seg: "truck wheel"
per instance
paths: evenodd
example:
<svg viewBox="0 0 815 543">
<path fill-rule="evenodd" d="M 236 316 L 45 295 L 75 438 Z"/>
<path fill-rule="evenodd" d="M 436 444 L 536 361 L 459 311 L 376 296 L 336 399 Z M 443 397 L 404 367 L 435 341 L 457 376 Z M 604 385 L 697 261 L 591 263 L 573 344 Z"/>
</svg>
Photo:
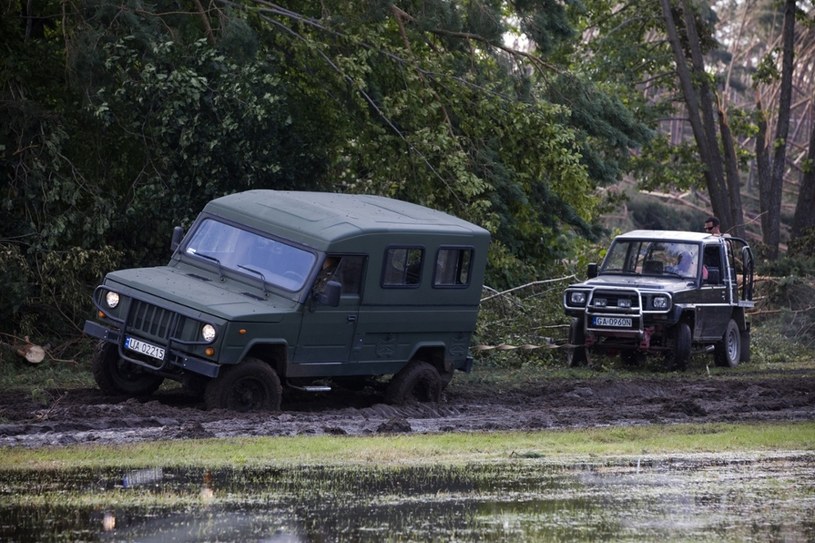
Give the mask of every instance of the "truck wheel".
<svg viewBox="0 0 815 543">
<path fill-rule="evenodd" d="M 266 363 L 260 360 L 252 358 L 248 358 L 233 367 L 222 367 L 219 376 L 208 383 L 204 396 L 207 409 L 215 409 L 220 408 L 243 412 L 268 410 L 276 411 L 280 409 L 282 394 L 282 387 L 277 373 Z"/>
<path fill-rule="evenodd" d="M 740 333 L 737 324 L 732 318 L 728 324 L 722 340 L 715 345 L 714 354 L 714 359 L 717 366 L 735 368 L 739 363 L 740 359 L 741 341 Z"/>
<path fill-rule="evenodd" d="M 741 337 L 740 354 L 739 361 L 746 363 L 750 362 L 751 358 L 750 348 L 751 338 L 750 329 L 741 332 Z"/>
<path fill-rule="evenodd" d="M 567 362 L 569 367 L 573 367 L 586 365 L 588 361 L 587 351 L 585 347 L 585 332 L 582 319 L 572 318 L 570 323 L 568 340 L 571 346 L 567 348 L 566 352 Z"/>
<path fill-rule="evenodd" d="M 92 359 L 92 372 L 99 389 L 108 394 L 134 396 L 149 395 L 156 391 L 165 378 L 151 373 L 139 366 L 124 361 L 119 357 L 117 345 L 110 343 L 100 343 Z"/>
<path fill-rule="evenodd" d="M 683 371 L 686 369 L 691 355 L 692 339 L 692 334 L 689 325 L 684 322 L 680 322 L 671 329 L 669 340 L 669 349 L 665 356 L 665 361 L 668 368 Z"/>
<path fill-rule="evenodd" d="M 412 402 L 437 402 L 441 399 L 442 381 L 436 368 L 427 362 L 414 360 L 401 369 L 391 380 L 385 392 L 385 400 L 387 404 L 400 405 Z"/>
</svg>

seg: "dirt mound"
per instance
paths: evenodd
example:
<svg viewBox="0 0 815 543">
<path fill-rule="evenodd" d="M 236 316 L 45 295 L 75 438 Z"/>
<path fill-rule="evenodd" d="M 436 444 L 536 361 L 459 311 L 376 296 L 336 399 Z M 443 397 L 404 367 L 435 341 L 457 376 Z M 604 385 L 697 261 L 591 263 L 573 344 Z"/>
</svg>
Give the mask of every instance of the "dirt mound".
<svg viewBox="0 0 815 543">
<path fill-rule="evenodd" d="M 295 395 L 284 399 L 283 412 L 242 414 L 223 410 L 206 411 L 201 401 L 177 389 L 162 391 L 148 398 L 132 399 L 110 397 L 95 389 L 50 390 L 45 399 L 14 391 L 0 396 L 0 446 L 38 447 L 79 443 L 119 443 L 152 440 L 264 435 L 275 436 L 309 434 L 361 435 L 388 432 L 415 433 L 511 430 L 685 422 L 815 420 L 815 373 L 791 376 L 775 375 L 700 378 L 574 379 L 551 379 L 501 390 L 454 381 L 439 404 L 415 404 L 397 407 L 383 404 L 381 396 L 372 391 L 321 393 L 313 396 Z"/>
</svg>

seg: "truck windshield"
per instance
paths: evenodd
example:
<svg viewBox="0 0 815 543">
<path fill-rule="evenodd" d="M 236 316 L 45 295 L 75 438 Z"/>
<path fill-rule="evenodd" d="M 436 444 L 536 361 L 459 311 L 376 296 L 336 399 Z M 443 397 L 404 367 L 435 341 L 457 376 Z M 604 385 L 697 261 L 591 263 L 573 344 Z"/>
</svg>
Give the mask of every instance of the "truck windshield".
<svg viewBox="0 0 815 543">
<path fill-rule="evenodd" d="M 190 238 L 185 250 L 186 254 L 197 256 L 218 263 L 220 268 L 234 271 L 260 279 L 267 285 L 277 286 L 289 291 L 298 291 L 303 287 L 317 256 L 310 252 L 284 242 L 266 237 L 207 217 L 201 222 Z"/>
<path fill-rule="evenodd" d="M 601 273 L 617 273 L 674 277 L 689 279 L 696 279 L 699 268 L 699 245 L 692 243 L 675 242 L 660 240 L 615 240 L 610 249 L 602 265 Z"/>
</svg>

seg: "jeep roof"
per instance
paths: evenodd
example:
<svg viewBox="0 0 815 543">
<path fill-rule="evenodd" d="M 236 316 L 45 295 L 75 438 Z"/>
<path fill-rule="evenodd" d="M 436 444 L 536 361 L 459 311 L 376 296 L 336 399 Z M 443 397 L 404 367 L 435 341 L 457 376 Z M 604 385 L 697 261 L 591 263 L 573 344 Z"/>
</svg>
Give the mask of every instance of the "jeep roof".
<svg viewBox="0 0 815 543">
<path fill-rule="evenodd" d="M 653 230 L 646 230 L 635 230 L 615 236 L 615 240 L 642 239 L 681 241 L 698 242 L 718 237 L 707 233 L 687 231 Z"/>
<path fill-rule="evenodd" d="M 208 213 L 248 225 L 258 230 L 269 232 L 269 224 L 275 224 L 275 234 L 283 233 L 290 239 L 318 250 L 337 249 L 337 243 L 364 234 L 388 232 L 398 233 L 468 235 L 476 234 L 488 239 L 489 233 L 484 229 L 446 213 L 406 202 L 379 196 L 267 190 L 252 190 L 219 198 L 207 203 L 203 213 Z"/>
</svg>

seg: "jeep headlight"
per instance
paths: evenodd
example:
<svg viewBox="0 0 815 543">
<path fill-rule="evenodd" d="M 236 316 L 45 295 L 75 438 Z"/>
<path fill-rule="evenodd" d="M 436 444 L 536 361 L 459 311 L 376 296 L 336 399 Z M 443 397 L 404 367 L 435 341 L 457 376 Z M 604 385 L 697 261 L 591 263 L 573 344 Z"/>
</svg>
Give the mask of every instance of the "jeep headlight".
<svg viewBox="0 0 815 543">
<path fill-rule="evenodd" d="M 654 309 L 668 309 L 669 305 L 669 301 L 668 297 L 664 296 L 655 296 L 652 300 L 652 305 Z"/>
<path fill-rule="evenodd" d="M 216 335 L 216 331 L 215 327 L 211 324 L 204 324 L 201 329 L 201 335 L 204 341 L 211 343 L 215 339 Z"/>
<path fill-rule="evenodd" d="M 585 305 L 586 301 L 586 293 L 582 291 L 572 291 L 569 296 L 569 301 L 570 305 L 576 305 L 580 306 Z"/>
<path fill-rule="evenodd" d="M 105 296 L 105 300 L 107 305 L 110 309 L 116 308 L 120 301 L 120 297 L 118 293 L 112 291 L 108 291 Z"/>
</svg>

